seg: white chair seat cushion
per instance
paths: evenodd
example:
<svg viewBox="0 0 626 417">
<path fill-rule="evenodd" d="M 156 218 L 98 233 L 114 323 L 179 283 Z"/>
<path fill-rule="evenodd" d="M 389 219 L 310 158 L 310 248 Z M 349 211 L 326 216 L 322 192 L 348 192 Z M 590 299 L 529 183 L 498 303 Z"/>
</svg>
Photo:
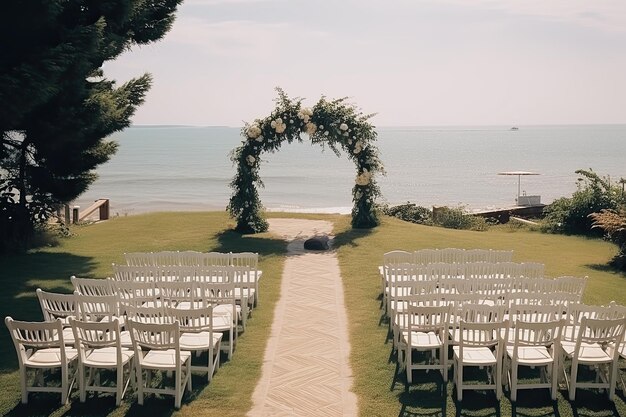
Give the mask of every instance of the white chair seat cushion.
<svg viewBox="0 0 626 417">
<path fill-rule="evenodd" d="M 605 351 L 600 345 L 596 344 L 581 343 L 579 357 L 579 362 L 588 363 L 605 363 L 612 362 L 612 358 Z M 561 345 L 563 350 L 568 357 L 572 357 L 576 348 L 576 343 L 567 341 L 563 341 Z"/>
<path fill-rule="evenodd" d="M 497 361 L 493 353 L 489 348 L 485 347 L 464 347 L 463 352 L 463 356 L 462 361 L 464 365 L 475 365 L 479 366 L 486 365 L 493 365 L 497 363 Z M 453 349 L 455 358 L 459 359 L 460 346 L 454 346 Z"/>
<path fill-rule="evenodd" d="M 43 368 L 61 366 L 61 353 L 60 348 L 48 348 L 46 349 L 40 349 L 35 352 L 24 362 L 27 367 L 39 367 Z M 76 359 L 78 355 L 77 350 L 73 348 L 65 348 L 66 359 L 68 363 Z"/>
<path fill-rule="evenodd" d="M 114 347 L 106 347 L 97 349 L 87 352 L 85 359 L 83 363 L 88 366 L 93 367 L 115 367 L 117 364 L 117 349 Z M 134 352 L 126 348 L 122 348 L 121 353 L 122 359 L 122 363 L 125 364 L 134 356 Z"/>
<path fill-rule="evenodd" d="M 215 332 L 228 331 L 233 328 L 233 321 L 231 315 L 227 314 L 223 315 L 213 315 L 213 329 Z"/>
<path fill-rule="evenodd" d="M 233 309 L 232 305 L 228 304 L 221 304 L 214 307 L 213 310 L 214 317 L 217 316 L 223 316 L 228 317 L 231 321 L 232 319 L 232 315 Z M 238 315 L 240 314 L 241 306 L 237 305 L 235 309 L 235 310 Z"/>
<path fill-rule="evenodd" d="M 141 362 L 141 366 L 145 368 L 166 369 L 176 370 L 176 366 L 175 349 L 169 349 L 167 350 L 151 350 L 146 354 Z M 191 356 L 191 352 L 181 350 L 180 353 L 181 363 L 187 361 Z"/>
<path fill-rule="evenodd" d="M 410 348 L 414 349 L 417 348 L 432 349 L 441 347 L 443 344 L 439 336 L 433 332 L 411 332 L 411 343 Z M 408 344 L 409 338 L 409 331 L 402 332 L 403 342 Z"/>
<path fill-rule="evenodd" d="M 209 339 L 209 332 L 199 332 L 197 333 L 182 333 L 180 337 L 180 343 L 181 349 L 194 351 L 197 350 L 207 349 L 211 346 Z M 222 337 L 222 333 L 217 332 L 213 334 L 213 347 L 215 347 Z"/>
<path fill-rule="evenodd" d="M 552 363 L 553 359 L 550 353 L 546 347 L 542 346 L 527 346 L 523 347 L 521 345 L 518 349 L 518 363 L 523 365 L 527 365 L 531 366 L 536 365 L 543 365 Z M 514 349 L 512 346 L 506 348 L 508 356 L 512 358 Z"/>
</svg>

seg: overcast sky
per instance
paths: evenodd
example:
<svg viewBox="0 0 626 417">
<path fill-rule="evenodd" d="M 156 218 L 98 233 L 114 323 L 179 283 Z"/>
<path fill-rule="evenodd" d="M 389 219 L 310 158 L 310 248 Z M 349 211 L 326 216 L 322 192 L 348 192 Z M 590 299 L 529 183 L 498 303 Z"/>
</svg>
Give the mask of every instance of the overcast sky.
<svg viewBox="0 0 626 417">
<path fill-rule="evenodd" d="M 115 61 L 105 64 L 105 74 L 121 83 L 148 71 L 154 76 L 154 85 L 134 117 L 134 124 L 168 124 L 241 126 L 244 122 L 267 116 L 273 107 L 276 86 L 280 86 L 292 97 L 304 97 L 311 106 L 323 95 L 332 98 L 347 96 L 367 113 L 378 113 L 372 121 L 379 126 L 500 125 L 626 123 L 626 1 L 618 0 L 184 0 L 171 31 L 159 43 L 130 50 Z"/>
</svg>

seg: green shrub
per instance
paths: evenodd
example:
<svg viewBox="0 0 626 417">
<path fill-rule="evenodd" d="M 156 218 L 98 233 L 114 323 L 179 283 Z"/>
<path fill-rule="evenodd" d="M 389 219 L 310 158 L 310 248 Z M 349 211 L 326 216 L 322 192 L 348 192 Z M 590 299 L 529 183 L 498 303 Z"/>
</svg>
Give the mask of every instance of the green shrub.
<svg viewBox="0 0 626 417">
<path fill-rule="evenodd" d="M 544 219 L 541 229 L 545 232 L 602 236 L 597 229 L 592 230 L 592 220 L 588 215 L 606 209 L 616 210 L 624 200 L 624 196 L 621 188 L 615 185 L 611 185 L 609 177 L 602 178 L 592 171 L 579 170 L 575 172 L 580 175 L 578 188 L 571 197 L 563 197 L 556 200 L 551 204 L 544 208 Z"/>
<path fill-rule="evenodd" d="M 417 205 L 413 203 L 407 202 L 408 203 L 392 207 L 386 206 L 381 207 L 381 210 L 384 214 L 398 218 L 405 221 L 419 224 L 432 225 L 432 211 L 425 207 Z"/>
<path fill-rule="evenodd" d="M 462 207 L 452 208 L 446 206 L 437 208 L 436 213 L 433 217 L 433 223 L 439 226 L 452 229 L 458 229 L 482 231 L 486 231 L 493 221 L 479 216 L 468 214 L 466 209 Z"/>
</svg>

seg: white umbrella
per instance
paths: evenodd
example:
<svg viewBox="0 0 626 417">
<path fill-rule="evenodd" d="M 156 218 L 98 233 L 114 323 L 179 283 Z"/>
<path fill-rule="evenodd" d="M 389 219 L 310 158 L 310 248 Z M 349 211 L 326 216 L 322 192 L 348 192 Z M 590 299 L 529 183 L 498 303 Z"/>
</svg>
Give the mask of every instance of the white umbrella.
<svg viewBox="0 0 626 417">
<path fill-rule="evenodd" d="M 514 175 L 518 176 L 518 191 L 517 196 L 519 197 L 520 196 L 521 188 L 520 183 L 521 185 L 521 176 L 534 175 L 540 175 L 539 173 L 524 171 L 509 171 L 505 172 L 501 172 L 497 174 L 500 175 Z"/>
</svg>

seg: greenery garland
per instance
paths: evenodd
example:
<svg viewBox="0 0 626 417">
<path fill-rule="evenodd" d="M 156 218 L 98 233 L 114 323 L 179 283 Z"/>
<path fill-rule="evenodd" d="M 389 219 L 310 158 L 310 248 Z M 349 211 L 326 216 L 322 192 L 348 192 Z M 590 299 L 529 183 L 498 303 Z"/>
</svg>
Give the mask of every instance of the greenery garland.
<svg viewBox="0 0 626 417">
<path fill-rule="evenodd" d="M 227 209 L 232 217 L 237 219 L 236 230 L 243 233 L 259 233 L 267 230 L 268 224 L 262 214 L 263 207 L 259 198 L 257 186 L 263 186 L 259 173 L 261 152 L 276 152 L 285 141 L 291 143 L 295 140 L 302 142 L 302 134 L 307 133 L 312 142 L 327 146 L 338 156 L 344 151 L 357 167 L 357 173 L 353 190 L 352 227 L 357 228 L 372 228 L 379 224 L 374 202 L 380 195 L 380 190 L 374 178 L 375 174 L 384 172 L 377 147 L 372 144 L 378 137 L 373 125 L 368 121 L 373 115 L 363 113 L 344 98 L 328 101 L 323 97 L 311 108 L 302 107 L 302 99 L 290 99 L 281 88 L 277 88 L 278 95 L 276 107 L 270 116 L 245 125 L 242 129 L 243 143 L 231 152 L 231 159 L 237 166 L 237 172 L 230 185 L 233 190 Z"/>
</svg>

